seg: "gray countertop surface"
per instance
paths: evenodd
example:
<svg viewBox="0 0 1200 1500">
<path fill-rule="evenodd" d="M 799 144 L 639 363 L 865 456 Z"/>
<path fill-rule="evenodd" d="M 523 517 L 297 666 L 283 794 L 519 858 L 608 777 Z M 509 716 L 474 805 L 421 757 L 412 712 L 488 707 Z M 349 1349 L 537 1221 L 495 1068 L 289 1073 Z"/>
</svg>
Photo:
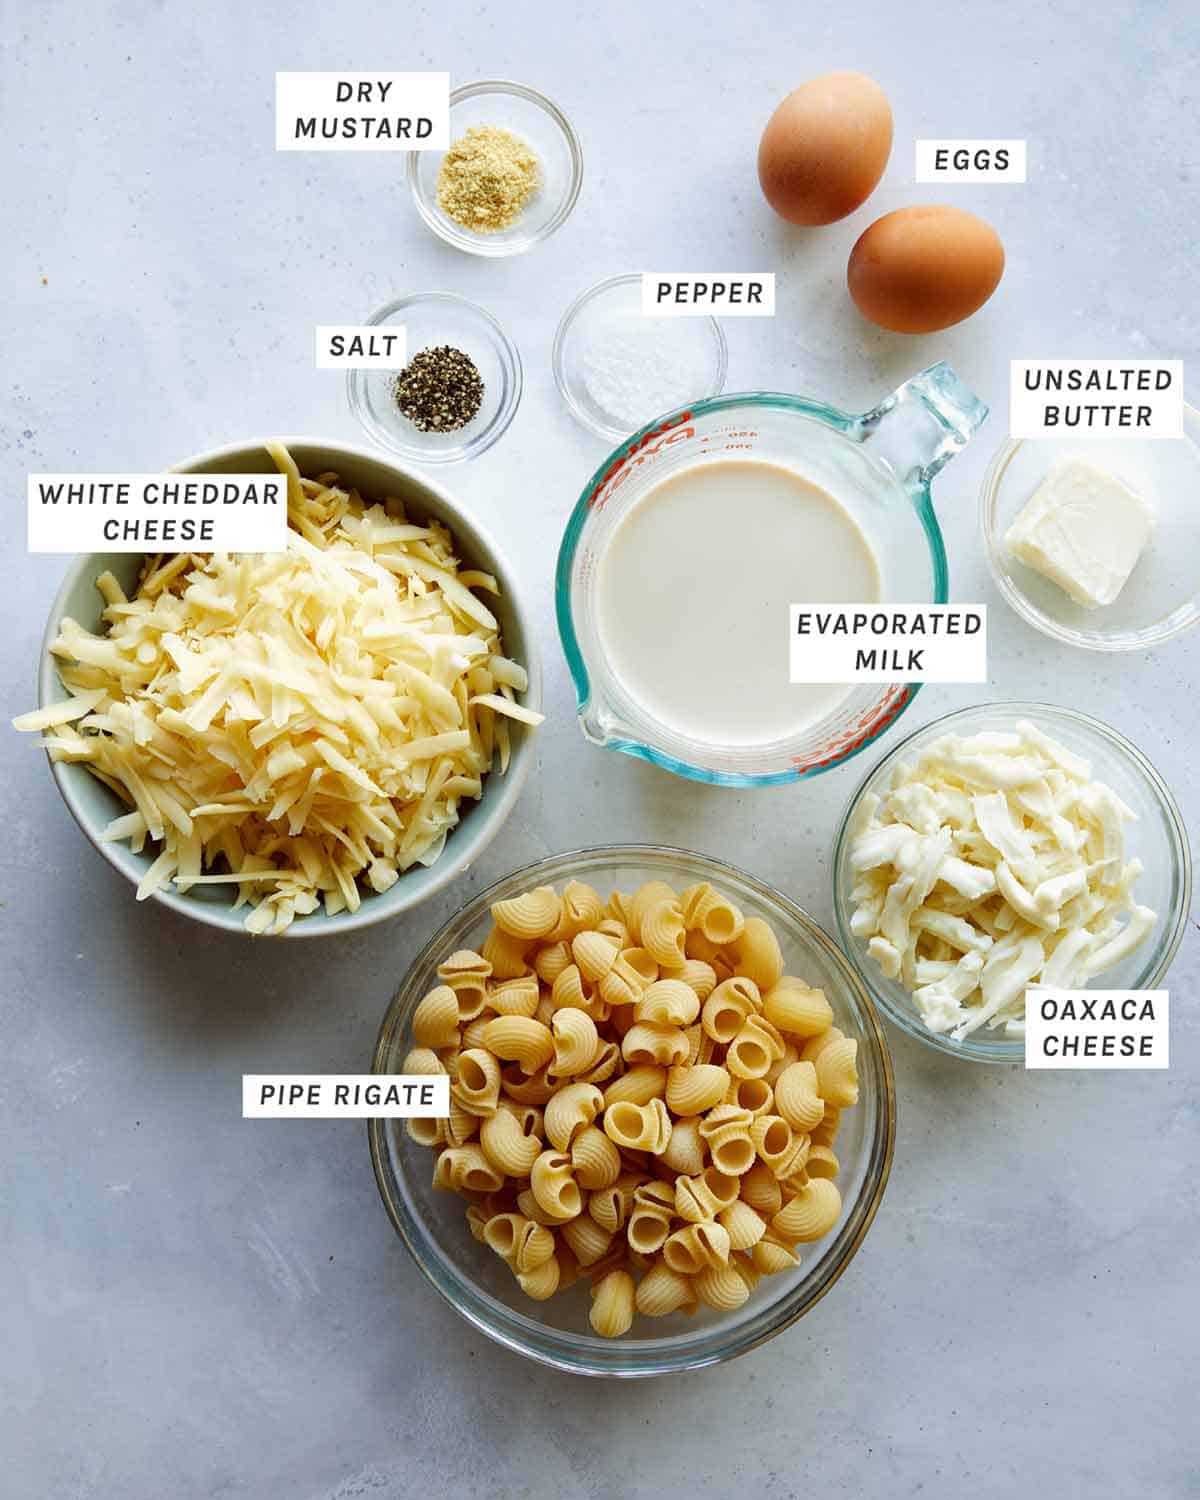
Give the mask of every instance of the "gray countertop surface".
<svg viewBox="0 0 1200 1500">
<path fill-rule="evenodd" d="M 992 605 L 991 695 L 1087 706 L 1131 736 L 1163 771 L 1193 828 L 1200 805 L 1195 744 L 1198 636 L 1146 655 L 1099 659 L 1053 645 L 1011 616 L 987 579 L 976 526 L 977 487 L 1006 422 L 1008 359 L 1017 355 L 1200 357 L 1194 266 L 1197 15 L 1185 1 L 900 7 L 869 0 L 842 11 L 759 0 L 727 7 L 505 5 L 47 4 L 8 11 L 0 68 L 5 165 L 3 442 L 9 478 L 2 636 L 4 714 L 32 707 L 39 637 L 66 560 L 24 555 L 23 494 L 26 471 L 144 471 L 237 437 L 310 432 L 361 441 L 338 376 L 313 371 L 313 324 L 358 321 L 395 294 L 441 286 L 482 300 L 513 333 L 526 363 L 525 401 L 502 443 L 446 479 L 507 542 L 543 633 L 548 713 L 537 768 L 511 821 L 470 874 L 421 909 L 363 935 L 315 945 L 255 943 L 206 931 L 134 895 L 73 827 L 34 745 L 5 731 L 0 1096 L 0 1444 L 3 1493 L 17 1500 L 188 1497 L 651 1496 L 1000 1497 L 1024 1493 L 1171 1500 L 1197 1494 L 1199 1032 L 1194 1001 L 1200 947 L 1193 919 L 1173 972 L 1171 1071 L 1051 1073 L 960 1065 L 889 1030 L 900 1106 L 895 1168 L 874 1228 L 837 1288 L 794 1328 L 739 1362 L 680 1378 L 625 1384 L 566 1378 L 521 1361 L 474 1333 L 425 1285 L 380 1208 L 361 1124 L 242 1122 L 242 1072 L 362 1071 L 392 989 L 416 948 L 470 892 L 522 862 L 573 845 L 624 839 L 682 843 L 748 866 L 830 923 L 830 838 L 863 760 L 802 786 L 745 793 L 700 787 L 584 743 L 553 626 L 551 574 L 562 522 L 604 447 L 572 424 L 553 387 L 549 353 L 557 317 L 584 284 L 627 269 L 775 269 L 780 311 L 773 320 L 729 320 L 730 388 L 791 387 L 857 410 L 942 356 L 993 406 L 994 418 L 936 486 L 957 597 Z M 532 255 L 491 263 L 447 249 L 419 223 L 396 155 L 274 152 L 275 69 L 448 68 L 454 81 L 511 76 L 547 91 L 575 121 L 586 156 L 584 192 L 569 224 Z M 818 234 L 789 230 L 762 203 L 753 168 L 758 134 L 779 97 L 805 78 L 837 66 L 869 71 L 891 95 L 897 140 L 886 180 L 865 209 Z M 995 221 L 1009 249 L 1004 285 L 977 318 L 940 336 L 907 340 L 868 328 L 844 296 L 845 255 L 878 212 L 921 200 L 958 201 Z M 914 137 L 1028 137 L 1028 186 L 914 188 Z M 983 689 L 927 688 L 905 727 L 985 696 Z"/>
</svg>

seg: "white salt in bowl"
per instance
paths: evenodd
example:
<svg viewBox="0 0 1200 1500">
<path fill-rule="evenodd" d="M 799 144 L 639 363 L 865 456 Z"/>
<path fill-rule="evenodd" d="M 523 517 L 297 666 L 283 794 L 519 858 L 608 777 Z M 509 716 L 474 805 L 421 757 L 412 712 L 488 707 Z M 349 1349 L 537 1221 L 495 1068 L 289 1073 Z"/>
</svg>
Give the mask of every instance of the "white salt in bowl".
<svg viewBox="0 0 1200 1500">
<path fill-rule="evenodd" d="M 616 275 L 587 289 L 570 305 L 560 322 L 553 346 L 553 370 L 558 389 L 569 411 L 583 426 L 607 439 L 620 441 L 658 415 L 722 393 L 729 361 L 726 340 L 719 322 L 711 316 L 643 317 L 641 310 L 641 274 Z"/>
</svg>

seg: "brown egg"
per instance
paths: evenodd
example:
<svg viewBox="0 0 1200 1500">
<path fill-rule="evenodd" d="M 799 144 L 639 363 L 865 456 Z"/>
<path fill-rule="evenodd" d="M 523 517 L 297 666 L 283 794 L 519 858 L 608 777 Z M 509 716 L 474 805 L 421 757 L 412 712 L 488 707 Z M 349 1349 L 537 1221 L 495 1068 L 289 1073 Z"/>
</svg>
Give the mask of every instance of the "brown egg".
<svg viewBox="0 0 1200 1500">
<path fill-rule="evenodd" d="M 790 93 L 774 111 L 762 136 L 758 154 L 758 174 L 763 193 L 773 209 L 791 223 L 809 226 L 831 224 L 856 210 L 876 187 L 887 163 L 892 145 L 892 115 L 885 93 L 871 78 L 856 72 L 832 72 L 809 81 Z"/>
<path fill-rule="evenodd" d="M 865 230 L 851 251 L 847 277 L 850 294 L 863 316 L 883 328 L 900 333 L 921 334 L 947 328 L 967 318 L 986 302 L 1001 280 L 1005 262 L 1003 246 L 992 226 L 967 211 L 952 206 L 928 205 L 902 208 L 882 216 Z"/>
</svg>

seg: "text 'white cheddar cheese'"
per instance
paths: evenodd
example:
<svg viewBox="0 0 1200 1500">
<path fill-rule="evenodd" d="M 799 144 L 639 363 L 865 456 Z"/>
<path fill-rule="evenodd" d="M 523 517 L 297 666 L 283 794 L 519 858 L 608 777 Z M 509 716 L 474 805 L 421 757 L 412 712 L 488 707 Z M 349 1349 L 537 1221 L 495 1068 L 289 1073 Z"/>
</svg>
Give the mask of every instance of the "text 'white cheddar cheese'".
<svg viewBox="0 0 1200 1500">
<path fill-rule="evenodd" d="M 494 759 L 503 771 L 509 759 L 509 719 L 537 725 L 541 718 L 515 700 L 528 687 L 524 667 L 504 656 L 497 619 L 478 594 L 498 592 L 492 576 L 462 568 L 448 530 L 436 523 L 410 524 L 399 502 L 368 503 L 329 474 L 305 480 L 284 448 L 271 445 L 272 456 L 289 480 L 289 546 L 282 554 L 180 554 L 148 558 L 131 600 L 110 573 L 98 579 L 107 631 L 95 635 L 66 617 L 52 646 L 69 698 L 14 721 L 17 728 L 43 732 L 52 759 L 83 762 L 131 808 L 103 832 L 140 850 L 152 839 L 159 850 L 137 889 L 140 900 L 172 880 L 182 892 L 202 884 L 235 884 L 249 931 L 278 933 L 322 903 L 327 913 L 357 909 L 365 891 L 385 892 L 408 867 L 435 862 L 466 798 L 478 799 Z"/>
</svg>

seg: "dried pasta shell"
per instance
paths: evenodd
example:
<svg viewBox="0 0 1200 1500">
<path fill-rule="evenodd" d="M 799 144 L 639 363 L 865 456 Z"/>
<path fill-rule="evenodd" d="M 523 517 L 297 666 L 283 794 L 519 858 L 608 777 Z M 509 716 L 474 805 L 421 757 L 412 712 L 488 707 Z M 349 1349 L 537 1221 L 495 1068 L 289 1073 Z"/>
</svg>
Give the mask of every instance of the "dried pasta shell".
<svg viewBox="0 0 1200 1500">
<path fill-rule="evenodd" d="M 805 1039 L 818 1035 L 833 1024 L 833 1011 L 823 991 L 810 988 L 785 976 L 763 996 L 763 1012 L 780 1032 Z"/>
<path fill-rule="evenodd" d="M 644 949 L 626 946 L 620 950 L 611 968 L 599 982 L 599 992 L 609 1006 L 633 1005 L 658 975 L 658 966 Z"/>
<path fill-rule="evenodd" d="M 641 915 L 639 933 L 641 945 L 659 965 L 680 966 L 686 958 L 683 916 L 678 901 L 673 897 L 652 903 Z"/>
<path fill-rule="evenodd" d="M 783 973 L 783 956 L 773 929 L 761 918 L 751 917 L 746 919 L 743 931 L 735 946 L 738 971 L 753 980 L 762 992 L 769 990 L 777 984 Z"/>
<path fill-rule="evenodd" d="M 742 1199 L 768 1220 L 779 1211 L 783 1202 L 782 1188 L 775 1174 L 762 1161 L 756 1163 L 740 1178 Z"/>
<path fill-rule="evenodd" d="M 540 992 L 537 978 L 533 975 L 525 975 L 491 986 L 487 995 L 487 1007 L 499 1016 L 511 1016 L 533 1017 L 538 1007 Z"/>
<path fill-rule="evenodd" d="M 637 1186 L 646 1179 L 644 1175 L 623 1173 L 611 1187 L 591 1193 L 587 1205 L 588 1213 L 598 1224 L 614 1233 L 624 1227 L 633 1204 L 633 1196 Z"/>
<path fill-rule="evenodd" d="M 815 1064 L 823 1051 L 837 1042 L 846 1039 L 844 1034 L 837 1026 L 831 1026 L 826 1031 L 808 1040 L 801 1050 L 801 1059 Z"/>
<path fill-rule="evenodd" d="M 632 1324 L 635 1307 L 635 1286 L 632 1276 L 625 1270 L 613 1270 L 593 1287 L 589 1320 L 595 1333 L 602 1337 L 618 1337 L 627 1332 Z"/>
<path fill-rule="evenodd" d="M 720 1211 L 716 1219 L 728 1233 L 732 1251 L 741 1251 L 749 1249 L 763 1237 L 767 1228 L 766 1220 L 748 1203 L 740 1199 Z"/>
<path fill-rule="evenodd" d="M 628 949 L 632 943 L 631 935 L 627 926 L 623 921 L 613 917 L 606 917 L 597 924 L 595 931 L 616 943 L 618 950 Z"/>
<path fill-rule="evenodd" d="M 488 1160 L 478 1143 L 468 1143 L 459 1147 L 446 1147 L 438 1154 L 433 1186 L 460 1192 L 491 1193 L 503 1185 L 503 1176 Z"/>
<path fill-rule="evenodd" d="M 485 1047 L 502 1060 L 515 1061 L 526 1075 L 532 1075 L 545 1066 L 554 1055 L 554 1039 L 548 1028 L 530 1017 L 518 1015 L 506 1015 L 497 1017 L 488 1023 L 483 1034 Z"/>
<path fill-rule="evenodd" d="M 594 1121 L 604 1107 L 604 1097 L 598 1088 L 588 1083 L 574 1083 L 557 1090 L 545 1105 L 544 1124 L 547 1137 L 558 1152 L 567 1153 L 575 1136 Z"/>
<path fill-rule="evenodd" d="M 444 1124 L 447 1142 L 454 1145 L 462 1145 L 473 1136 L 479 1127 L 480 1117 L 469 1111 L 452 1095 L 450 1101 L 450 1112 Z"/>
<path fill-rule="evenodd" d="M 732 1078 L 723 1101 L 749 1110 L 751 1114 L 757 1116 L 772 1112 L 774 1100 L 773 1088 L 764 1078 Z"/>
<path fill-rule="evenodd" d="M 741 1307 L 749 1298 L 750 1290 L 746 1282 L 734 1266 L 704 1267 L 693 1278 L 692 1285 L 699 1300 L 705 1305 L 720 1311 L 729 1312 Z"/>
<path fill-rule="evenodd" d="M 420 1002 L 413 1013 L 412 1024 L 413 1038 L 419 1046 L 432 1049 L 454 1047 L 459 1044 L 459 1018 L 458 1001 L 454 991 L 449 986 L 439 985 L 429 992 Z"/>
<path fill-rule="evenodd" d="M 492 1216 L 482 1204 L 470 1203 L 467 1208 L 465 1216 L 469 1231 L 474 1239 L 481 1243 L 485 1243 L 485 1232 L 487 1224 Z"/>
<path fill-rule="evenodd" d="M 559 1262 L 553 1254 L 550 1259 L 532 1271 L 517 1274 L 517 1280 L 523 1292 L 533 1300 L 547 1300 L 560 1288 L 561 1282 Z"/>
<path fill-rule="evenodd" d="M 852 1038 L 843 1037 L 821 1050 L 815 1062 L 818 1092 L 824 1100 L 838 1108 L 853 1106 L 858 1100 L 858 1084 L 856 1063 L 857 1041 Z"/>
<path fill-rule="evenodd" d="M 500 1108 L 483 1120 L 480 1130 L 480 1143 L 489 1161 L 503 1174 L 515 1178 L 527 1178 L 535 1161 L 543 1149 L 542 1141 L 535 1135 L 528 1133 L 516 1115 L 508 1110 Z"/>
<path fill-rule="evenodd" d="M 753 1120 L 750 1131 L 758 1157 L 777 1173 L 779 1168 L 790 1163 L 795 1153 L 795 1140 L 792 1128 L 788 1122 L 779 1115 L 760 1115 Z"/>
<path fill-rule="evenodd" d="M 574 1007 L 564 1007 L 553 1012 L 550 1022 L 555 1051 L 551 1069 L 556 1077 L 571 1077 L 584 1071 L 592 1064 L 600 1044 L 596 1024 L 586 1012 Z"/>
<path fill-rule="evenodd" d="M 774 1168 L 776 1176 L 780 1179 L 785 1198 L 799 1189 L 807 1179 L 807 1162 L 811 1148 L 810 1138 L 806 1134 L 794 1137 L 792 1154 Z"/>
<path fill-rule="evenodd" d="M 526 953 L 530 945 L 526 940 L 519 939 L 497 927 L 492 927 L 480 949 L 480 954 L 492 965 L 492 978 L 500 981 L 517 977 L 527 972 Z"/>
<path fill-rule="evenodd" d="M 810 1146 L 805 1166 L 810 1178 L 823 1178 L 836 1179 L 840 1169 L 838 1158 L 830 1147 L 822 1144 Z"/>
<path fill-rule="evenodd" d="M 771 1220 L 771 1228 L 781 1239 L 791 1242 L 810 1242 L 820 1239 L 836 1225 L 841 1211 L 841 1195 L 835 1184 L 827 1178 L 815 1178 L 806 1183 L 782 1208 Z"/>
<path fill-rule="evenodd" d="M 491 914 L 498 929 L 519 941 L 530 942 L 547 936 L 558 924 L 562 911 L 562 901 L 551 887 L 543 886 L 514 898 L 498 901 L 491 906 Z"/>
<path fill-rule="evenodd" d="M 629 1064 L 653 1063 L 663 1066 L 679 1063 L 687 1057 L 689 1049 L 687 1038 L 677 1026 L 652 1024 L 648 1022 L 638 1022 L 632 1026 L 622 1040 L 622 1054 Z"/>
<path fill-rule="evenodd" d="M 674 1271 L 662 1260 L 657 1260 L 638 1283 L 635 1299 L 637 1311 L 648 1317 L 662 1317 L 677 1311 L 695 1298 L 690 1279 Z"/>
<path fill-rule="evenodd" d="M 491 1012 L 486 1010 L 464 1026 L 461 1033 L 461 1045 L 463 1050 L 476 1050 L 482 1048 L 484 1044 L 483 1039 L 484 1029 L 493 1017 Z"/>
<path fill-rule="evenodd" d="M 703 1030 L 717 1042 L 725 1045 L 731 1042 L 747 1019 L 758 1011 L 761 1002 L 757 987 L 752 981 L 741 976 L 735 976 L 719 984 L 704 1003 L 701 1019 Z"/>
<path fill-rule="evenodd" d="M 742 912 L 705 882 L 686 888 L 680 897 L 686 928 L 699 929 L 708 940 L 718 945 L 725 945 L 737 940 L 743 932 L 744 920 Z"/>
<path fill-rule="evenodd" d="M 553 986 L 555 982 L 563 971 L 572 964 L 573 959 L 569 942 L 563 939 L 540 948 L 533 959 L 534 972 L 542 983 Z"/>
<path fill-rule="evenodd" d="M 670 979 L 685 983 L 695 992 L 701 1003 L 710 995 L 717 983 L 717 975 L 711 964 L 697 958 L 688 957 L 680 967 L 660 971 L 659 978 Z"/>
<path fill-rule="evenodd" d="M 575 1177 L 581 1187 L 590 1192 L 610 1187 L 617 1181 L 621 1173 L 622 1165 L 618 1149 L 599 1127 L 587 1125 L 572 1138 L 569 1152 Z"/>
<path fill-rule="evenodd" d="M 572 942 L 572 955 L 583 979 L 594 984 L 604 977 L 616 962 L 620 949 L 615 940 L 595 931 L 584 931 L 575 936 Z"/>
<path fill-rule="evenodd" d="M 674 889 L 664 881 L 654 880 L 640 886 L 628 900 L 625 911 L 616 913 L 624 919 L 635 939 L 640 941 L 641 926 L 646 912 L 651 906 L 664 901 L 673 901 L 677 898 Z"/>
<path fill-rule="evenodd" d="M 684 1116 L 701 1115 L 723 1101 L 730 1086 L 730 1076 L 724 1067 L 713 1064 L 697 1064 L 693 1066 L 680 1065 L 672 1067 L 667 1075 L 666 1098 L 668 1106 L 674 1114 Z"/>
<path fill-rule="evenodd" d="M 405 1120 L 405 1131 L 412 1140 L 423 1147 L 432 1148 L 445 1144 L 449 1144 L 446 1132 L 446 1121 L 427 1117 L 415 1117 Z"/>
<path fill-rule="evenodd" d="M 556 938 L 571 938 L 580 931 L 597 926 L 604 916 L 604 905 L 597 891 L 585 882 L 570 880 L 564 888 L 561 904 L 561 913 L 559 923 L 551 935 Z"/>
<path fill-rule="evenodd" d="M 481 954 L 472 949 L 457 950 L 439 965 L 437 971 L 439 978 L 452 988 L 457 988 L 458 984 L 467 980 L 487 980 L 492 974 L 492 964 Z"/>
<path fill-rule="evenodd" d="M 497 1060 L 490 1052 L 480 1048 L 471 1048 L 460 1054 L 457 1077 L 451 1085 L 451 1094 L 468 1112 L 480 1116 L 490 1115 L 497 1109 L 501 1084 L 501 1072 Z"/>
<path fill-rule="evenodd" d="M 677 1216 L 690 1223 L 700 1223 L 715 1219 L 722 1210 L 736 1201 L 739 1193 L 739 1179 L 727 1176 L 715 1168 L 710 1168 L 698 1176 L 677 1178 L 674 1184 L 674 1205 Z"/>
<path fill-rule="evenodd" d="M 632 1251 L 650 1256 L 662 1247 L 669 1233 L 674 1210 L 675 1192 L 669 1184 L 659 1181 L 651 1181 L 638 1186 L 634 1194 L 634 1201 L 626 1229 L 626 1239 Z"/>
<path fill-rule="evenodd" d="M 560 1226 L 563 1221 L 545 1212 L 538 1203 L 536 1198 L 530 1188 L 526 1188 L 518 1193 L 516 1203 L 517 1211 L 530 1219 L 534 1222 L 549 1227 L 556 1228 Z"/>
<path fill-rule="evenodd" d="M 578 1080 L 600 1085 L 606 1083 L 616 1075 L 624 1065 L 618 1046 L 614 1042 L 606 1041 L 599 1044 L 598 1048 L 586 1070 L 578 1075 Z"/>
<path fill-rule="evenodd" d="M 662 1097 L 665 1093 L 668 1074 L 665 1067 L 649 1064 L 640 1064 L 628 1069 L 610 1082 L 604 1090 L 605 1105 L 607 1109 L 620 1102 L 627 1102 L 639 1105 L 649 1103 L 652 1099 Z"/>
<path fill-rule="evenodd" d="M 763 1016 L 756 1014 L 749 1016 L 729 1043 L 725 1058 L 725 1066 L 732 1075 L 745 1078 L 764 1078 L 774 1060 L 782 1058 L 784 1050 L 783 1040 L 771 1023 Z"/>
<path fill-rule="evenodd" d="M 700 1012 L 700 1000 L 695 991 L 683 981 L 672 979 L 658 979 L 650 984 L 637 1000 L 635 1014 L 637 1021 L 647 1023 L 685 1028 L 695 1022 Z"/>
<path fill-rule="evenodd" d="M 674 1119 L 671 1138 L 665 1151 L 660 1154 L 658 1161 L 664 1169 L 690 1176 L 702 1173 L 705 1161 L 705 1145 L 699 1131 L 700 1120 L 698 1115 Z"/>
<path fill-rule="evenodd" d="M 670 1235 L 664 1243 L 663 1252 L 665 1263 L 679 1274 L 693 1276 L 704 1268 L 727 1264 L 730 1252 L 729 1234 L 724 1227 L 715 1222 L 689 1223 Z"/>
<path fill-rule="evenodd" d="M 791 1269 L 799 1264 L 799 1259 L 793 1247 L 774 1238 L 769 1232 L 754 1245 L 751 1251 L 751 1262 L 755 1270 L 765 1275 L 778 1274 Z"/>
<path fill-rule="evenodd" d="M 701 1136 L 706 1141 L 713 1164 L 726 1175 L 737 1176 L 749 1169 L 757 1156 L 750 1132 L 750 1126 L 753 1119 L 749 1112 L 732 1105 L 720 1104 L 710 1111 L 700 1125 Z"/>
<path fill-rule="evenodd" d="M 550 1079 L 546 1068 L 540 1069 L 532 1075 L 527 1075 L 519 1065 L 514 1064 L 502 1072 L 501 1086 L 505 1095 L 510 1099 L 519 1103 L 537 1106 L 545 1105 L 556 1091 L 558 1084 Z"/>
<path fill-rule="evenodd" d="M 841 1110 L 826 1103 L 821 1121 L 814 1126 L 810 1133 L 813 1146 L 832 1146 L 839 1130 Z"/>
<path fill-rule="evenodd" d="M 588 1215 L 582 1214 L 563 1225 L 560 1231 L 562 1238 L 570 1247 L 580 1267 L 586 1269 L 601 1261 L 610 1250 L 614 1236 L 612 1232 L 604 1228 Z"/>
<path fill-rule="evenodd" d="M 445 1066 L 435 1051 L 428 1047 L 418 1047 L 409 1051 L 404 1060 L 400 1071 L 404 1074 L 440 1076 L 447 1071 Z"/>
<path fill-rule="evenodd" d="M 542 993 L 539 998 L 538 1004 L 533 1014 L 533 1019 L 550 1028 L 555 1009 L 551 996 L 546 993 Z"/>
<path fill-rule="evenodd" d="M 570 1158 L 561 1152 L 543 1151 L 534 1162 L 530 1174 L 530 1189 L 539 1209 L 552 1220 L 563 1221 L 577 1216 L 583 1209 L 583 1196 L 572 1175 Z"/>
<path fill-rule="evenodd" d="M 619 1148 L 646 1151 L 658 1154 L 665 1150 L 669 1142 L 672 1129 L 671 1117 L 662 1098 L 654 1098 L 648 1104 L 640 1105 L 620 1101 L 605 1108 L 603 1126 L 605 1132 Z"/>
<path fill-rule="evenodd" d="M 807 1061 L 799 1061 L 792 1064 L 781 1073 L 775 1084 L 775 1099 L 778 1112 L 800 1133 L 810 1132 L 824 1116 L 825 1106 L 817 1091 L 817 1072 L 814 1064 Z"/>
</svg>

